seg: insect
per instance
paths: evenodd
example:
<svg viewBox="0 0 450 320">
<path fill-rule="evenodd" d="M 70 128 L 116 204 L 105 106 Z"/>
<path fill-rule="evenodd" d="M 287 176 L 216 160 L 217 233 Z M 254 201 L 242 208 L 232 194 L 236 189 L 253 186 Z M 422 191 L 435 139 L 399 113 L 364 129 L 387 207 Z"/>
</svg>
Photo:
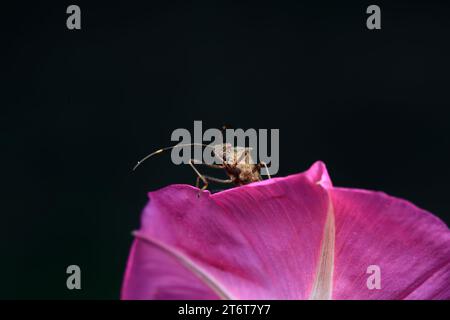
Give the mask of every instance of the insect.
<svg viewBox="0 0 450 320">
<path fill-rule="evenodd" d="M 197 175 L 196 186 L 198 189 L 201 181 L 203 182 L 202 191 L 208 188 L 209 182 L 228 184 L 243 185 L 263 180 L 259 171 L 264 167 L 270 180 L 271 177 L 266 162 L 259 162 L 255 164 L 251 156 L 251 148 L 241 147 L 233 147 L 230 143 L 218 144 L 213 146 L 202 144 L 190 143 L 192 144 L 180 144 L 173 146 L 160 149 L 148 155 L 139 161 L 138 162 L 133 169 L 133 171 L 147 159 L 155 155 L 174 148 L 198 145 L 203 146 L 207 148 L 211 148 L 212 155 L 219 160 L 219 164 L 207 164 L 195 159 L 190 159 L 189 164 Z M 228 179 L 221 179 L 201 174 L 195 165 L 204 165 L 208 167 L 222 169 L 226 172 Z"/>
</svg>

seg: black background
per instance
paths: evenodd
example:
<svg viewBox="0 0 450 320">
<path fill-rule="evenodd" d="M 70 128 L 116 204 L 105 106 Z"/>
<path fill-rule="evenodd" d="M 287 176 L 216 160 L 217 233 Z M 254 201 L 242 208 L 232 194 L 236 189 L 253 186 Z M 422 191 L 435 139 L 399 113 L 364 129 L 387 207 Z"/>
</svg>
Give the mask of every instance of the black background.
<svg viewBox="0 0 450 320">
<path fill-rule="evenodd" d="M 366 9 L 372 2 L 257 2 L 253 3 L 198 1 L 194 4 L 186 2 L 67 2 L 2 5 L 1 30 L 2 69 L 1 122 L 2 175 L 1 272 L 0 298 L 118 298 L 132 231 L 139 226 L 140 211 L 146 202 L 146 192 L 173 183 L 193 183 L 196 177 L 188 166 L 173 166 L 169 153 L 153 159 L 133 174 L 130 169 L 140 157 L 160 147 L 170 145 L 170 135 L 175 128 L 193 129 L 193 120 L 203 120 L 204 129 L 228 124 L 235 128 L 280 128 L 280 176 L 303 171 L 319 158 L 325 162 L 335 185 L 380 190 L 409 200 L 450 222 L 449 186 L 449 144 L 450 7 L 444 2 L 424 0 L 420 2 L 403 1 L 377 2 L 382 12 L 382 30 L 369 31 L 366 27 Z M 66 287 L 66 266 L 76 264 L 82 268 L 82 291 L 69 291 Z M 66 7 L 78 3 L 82 13 L 82 29 L 74 32 L 66 28 Z"/>
</svg>

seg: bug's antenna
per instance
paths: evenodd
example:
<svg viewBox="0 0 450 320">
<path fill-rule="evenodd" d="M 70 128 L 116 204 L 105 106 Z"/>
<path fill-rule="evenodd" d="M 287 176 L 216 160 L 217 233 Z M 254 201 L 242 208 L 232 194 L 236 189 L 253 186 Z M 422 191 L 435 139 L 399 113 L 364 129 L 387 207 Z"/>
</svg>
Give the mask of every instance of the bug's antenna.
<svg viewBox="0 0 450 320">
<path fill-rule="evenodd" d="M 202 146 L 212 148 L 211 146 L 205 144 L 197 143 L 191 143 L 187 144 L 178 144 L 174 146 L 166 147 L 155 151 L 149 154 L 137 162 L 137 163 L 133 168 L 132 170 L 134 171 L 139 166 L 146 160 L 151 157 L 157 154 L 164 152 L 164 151 L 179 147 L 192 146 Z"/>
</svg>

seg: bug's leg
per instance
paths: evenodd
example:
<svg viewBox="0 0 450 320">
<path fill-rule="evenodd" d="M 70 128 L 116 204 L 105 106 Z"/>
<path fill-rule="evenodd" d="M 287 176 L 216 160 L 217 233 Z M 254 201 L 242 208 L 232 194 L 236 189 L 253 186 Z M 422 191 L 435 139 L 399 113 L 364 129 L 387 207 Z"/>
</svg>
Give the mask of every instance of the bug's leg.
<svg viewBox="0 0 450 320">
<path fill-rule="evenodd" d="M 268 168 L 266 163 L 261 161 L 260 161 L 258 165 L 259 168 L 264 167 L 267 173 L 268 178 L 271 179 L 271 176 Z"/>
<path fill-rule="evenodd" d="M 209 181 L 221 183 L 230 183 L 233 181 L 230 179 L 221 179 L 203 175 L 203 179 L 204 178 Z M 215 168 L 224 169 L 224 165 L 208 164 L 202 163 L 200 164 L 204 165 L 208 167 Z M 196 187 L 199 188 L 200 180 L 201 179 L 199 175 L 196 180 Z"/>
<path fill-rule="evenodd" d="M 207 176 L 204 175 L 203 177 L 207 180 L 211 182 L 221 183 L 224 184 L 228 184 L 233 183 L 233 180 L 231 179 L 223 179 Z"/>
<path fill-rule="evenodd" d="M 212 182 L 225 184 L 229 184 L 233 183 L 233 180 L 231 179 L 221 179 L 204 175 L 203 174 L 203 178 L 207 180 L 208 182 Z M 196 187 L 199 188 L 200 177 L 198 176 L 196 180 Z M 200 192 L 199 193 L 200 195 Z"/>
<path fill-rule="evenodd" d="M 223 179 L 207 176 L 205 175 L 203 176 L 207 181 L 212 182 L 223 184 L 232 184 L 235 182 L 231 179 Z"/>
<path fill-rule="evenodd" d="M 200 191 L 203 191 L 204 190 L 208 187 L 208 182 L 204 176 L 200 173 L 194 165 L 194 161 L 196 161 L 197 160 L 190 159 L 189 161 L 189 165 L 190 165 L 197 175 L 197 179 L 196 184 L 197 188 L 199 185 L 199 180 L 201 179 L 204 184 Z M 200 194 L 200 192 L 199 192 L 198 197 Z"/>
<path fill-rule="evenodd" d="M 212 164 L 202 163 L 202 165 L 204 165 L 208 167 L 214 168 L 218 168 L 222 169 L 225 167 L 221 164 Z"/>
</svg>

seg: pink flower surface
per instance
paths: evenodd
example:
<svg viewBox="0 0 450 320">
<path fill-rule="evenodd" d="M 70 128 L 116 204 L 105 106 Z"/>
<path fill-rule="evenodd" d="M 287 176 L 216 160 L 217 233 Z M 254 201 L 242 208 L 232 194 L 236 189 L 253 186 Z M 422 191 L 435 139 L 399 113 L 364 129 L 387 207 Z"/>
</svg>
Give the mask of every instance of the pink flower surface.
<svg viewBox="0 0 450 320">
<path fill-rule="evenodd" d="M 282 178 L 275 178 L 211 194 L 207 190 L 198 195 L 198 189 L 187 185 L 174 185 L 149 193 L 150 200 L 143 212 L 140 230 L 136 232 L 125 275 L 122 291 L 122 299 L 450 299 L 450 232 L 447 226 L 436 217 L 406 201 L 378 192 L 333 187 L 323 163 L 317 162 L 306 172 Z M 379 288 L 369 287 L 370 265 L 379 267 Z"/>
</svg>

